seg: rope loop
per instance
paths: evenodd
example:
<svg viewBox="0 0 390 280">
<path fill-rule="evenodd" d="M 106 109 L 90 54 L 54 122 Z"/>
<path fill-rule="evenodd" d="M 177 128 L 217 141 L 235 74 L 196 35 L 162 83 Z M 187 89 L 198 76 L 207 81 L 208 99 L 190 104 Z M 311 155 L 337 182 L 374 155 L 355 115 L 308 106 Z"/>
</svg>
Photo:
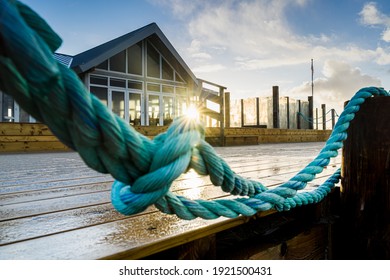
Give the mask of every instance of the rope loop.
<svg viewBox="0 0 390 280">
<path fill-rule="evenodd" d="M 139 133 L 121 118 L 112 112 L 94 95 L 87 90 L 74 72 L 56 61 L 53 57 L 53 52 L 61 45 L 61 40 L 42 18 L 24 4 L 13 0 L 0 0 L 0 89 L 15 98 L 19 105 L 37 120 L 46 124 L 57 138 L 70 148 L 78 152 L 88 166 L 101 173 L 109 173 L 117 180 L 113 183 L 111 196 L 113 205 L 120 213 L 129 215 L 141 212 L 153 204 L 164 213 L 174 214 L 183 219 L 214 219 L 222 216 L 232 218 L 242 215 L 250 216 L 259 211 L 274 209 L 285 211 L 301 206 L 321 201 L 341 178 L 339 169 L 321 185 L 309 192 L 301 192 L 329 163 L 331 158 L 336 157 L 346 138 L 349 125 L 365 100 L 373 96 L 389 96 L 388 92 L 381 88 L 371 87 L 361 89 L 352 98 L 340 116 L 327 142 L 316 158 L 288 181 L 270 190 L 259 182 L 244 178 L 236 174 L 205 140 L 204 128 L 198 120 L 182 117 L 176 118 L 166 132 L 161 134 L 152 140 Z M 232 199 L 200 200 L 192 200 L 174 194 L 170 189 L 172 182 L 191 168 L 200 175 L 209 175 L 212 183 L 216 186 L 220 186 L 224 192 L 241 197 Z"/>
</svg>

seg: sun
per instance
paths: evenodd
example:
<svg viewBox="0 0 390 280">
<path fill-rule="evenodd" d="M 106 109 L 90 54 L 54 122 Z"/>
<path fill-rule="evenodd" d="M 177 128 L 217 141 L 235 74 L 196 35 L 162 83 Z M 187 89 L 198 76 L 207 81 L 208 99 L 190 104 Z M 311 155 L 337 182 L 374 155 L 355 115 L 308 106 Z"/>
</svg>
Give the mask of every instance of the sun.
<svg viewBox="0 0 390 280">
<path fill-rule="evenodd" d="M 193 120 L 199 120 L 200 115 L 199 112 L 195 106 L 196 105 L 191 104 L 187 109 L 185 113 L 185 115 L 188 119 Z"/>
</svg>

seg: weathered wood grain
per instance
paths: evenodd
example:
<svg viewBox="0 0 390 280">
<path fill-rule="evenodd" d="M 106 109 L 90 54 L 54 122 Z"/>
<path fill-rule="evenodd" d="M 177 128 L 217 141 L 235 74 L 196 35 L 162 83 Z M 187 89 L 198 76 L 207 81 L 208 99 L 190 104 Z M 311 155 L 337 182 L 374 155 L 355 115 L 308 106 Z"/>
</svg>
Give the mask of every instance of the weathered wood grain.
<svg viewBox="0 0 390 280">
<path fill-rule="evenodd" d="M 338 245 L 340 258 L 357 259 L 390 259 L 390 110 L 390 97 L 374 97 L 366 100 L 361 106 L 348 130 L 348 135 L 343 152 L 343 170 L 342 188 L 343 222 L 340 227 L 340 235 L 342 239 Z"/>
</svg>

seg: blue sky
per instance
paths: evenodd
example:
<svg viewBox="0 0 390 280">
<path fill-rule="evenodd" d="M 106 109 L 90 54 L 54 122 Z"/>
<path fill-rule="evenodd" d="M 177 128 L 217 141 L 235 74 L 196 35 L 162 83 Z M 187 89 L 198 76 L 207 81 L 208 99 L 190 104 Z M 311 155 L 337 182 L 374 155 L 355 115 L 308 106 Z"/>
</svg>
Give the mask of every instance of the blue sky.
<svg viewBox="0 0 390 280">
<path fill-rule="evenodd" d="M 136 29 L 152 22 L 156 22 L 192 70 L 197 77 L 227 86 L 233 99 L 254 96 L 270 96 L 274 85 L 280 86 L 280 94 L 299 99 L 306 99 L 311 93 L 310 82 L 311 78 L 310 61 L 314 58 L 314 94 L 315 108 L 324 103 L 340 112 L 343 102 L 348 99 L 360 88 L 366 86 L 380 86 L 390 90 L 390 1 L 334 0 L 243 0 L 239 1 L 229 0 L 109 0 L 28 0 L 22 1 L 40 14 L 64 40 L 59 52 L 70 54 L 76 54 Z"/>
</svg>

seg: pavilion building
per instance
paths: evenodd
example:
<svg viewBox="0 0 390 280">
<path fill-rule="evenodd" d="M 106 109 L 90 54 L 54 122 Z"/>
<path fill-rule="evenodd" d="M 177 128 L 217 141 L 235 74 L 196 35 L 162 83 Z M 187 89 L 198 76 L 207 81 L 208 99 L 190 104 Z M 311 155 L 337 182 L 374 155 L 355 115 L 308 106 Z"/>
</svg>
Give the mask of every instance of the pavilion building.
<svg viewBox="0 0 390 280">
<path fill-rule="evenodd" d="M 94 94 L 115 113 L 132 125 L 161 126 L 170 124 L 175 117 L 183 114 L 191 102 L 197 102 L 202 93 L 209 90 L 202 89 L 205 81 L 196 78 L 194 74 L 181 57 L 160 29 L 154 22 L 141 28 L 73 56 L 59 53 L 54 54 L 55 58 L 61 63 L 74 70 L 79 76 L 89 91 Z M 0 92 L 0 122 L 34 122 L 35 120 L 20 108 L 13 98 L 5 93 Z M 222 93 L 217 91 L 216 96 Z M 220 87 L 222 91 L 226 88 Z"/>
</svg>

